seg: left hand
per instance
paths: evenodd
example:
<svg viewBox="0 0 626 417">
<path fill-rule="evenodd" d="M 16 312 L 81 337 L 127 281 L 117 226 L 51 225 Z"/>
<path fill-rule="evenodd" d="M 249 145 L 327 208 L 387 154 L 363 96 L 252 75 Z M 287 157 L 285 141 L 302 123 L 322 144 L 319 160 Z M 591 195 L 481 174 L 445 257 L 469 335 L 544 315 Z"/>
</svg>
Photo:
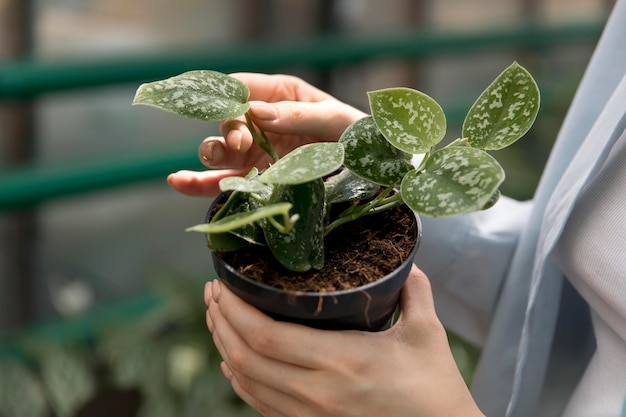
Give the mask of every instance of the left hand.
<svg viewBox="0 0 626 417">
<path fill-rule="evenodd" d="M 250 108 L 248 112 L 254 124 L 265 132 L 280 157 L 303 144 L 318 142 L 337 141 L 345 129 L 353 122 L 365 116 L 362 112 L 297 77 L 282 74 L 236 73 L 231 76 L 246 84 L 250 90 Z M 242 117 L 223 121 L 220 125 L 221 137 L 212 136 L 205 139 L 199 147 L 199 154 L 201 162 L 214 170 L 200 172 L 184 170 L 171 174 L 168 178 L 168 183 L 180 193 L 195 196 L 215 196 L 220 193 L 219 182 L 222 178 L 237 175 L 244 176 L 253 166 L 262 170 L 268 167 L 273 160 L 253 141 L 251 134 Z"/>
<path fill-rule="evenodd" d="M 482 416 L 462 378 L 450 351 L 445 331 L 435 313 L 430 284 L 424 273 L 414 266 L 401 294 L 401 315 L 399 321 L 389 330 L 376 333 L 353 331 L 323 331 L 295 324 L 275 321 L 241 300 L 218 281 L 206 284 L 205 301 L 208 307 L 206 319 L 214 341 L 223 359 L 222 370 L 239 396 L 265 417 L 284 417 L 288 416 L 315 417 L 340 416 L 344 417 L 391 416 L 397 417 Z"/>
</svg>

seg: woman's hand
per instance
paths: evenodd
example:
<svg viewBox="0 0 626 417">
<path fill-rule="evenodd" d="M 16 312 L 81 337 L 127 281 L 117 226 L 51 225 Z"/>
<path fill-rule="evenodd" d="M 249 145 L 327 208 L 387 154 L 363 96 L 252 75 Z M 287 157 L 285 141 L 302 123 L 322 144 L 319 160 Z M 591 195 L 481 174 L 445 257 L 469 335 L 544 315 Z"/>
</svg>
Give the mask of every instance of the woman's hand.
<svg viewBox="0 0 626 417">
<path fill-rule="evenodd" d="M 232 76 L 247 84 L 250 89 L 250 106 L 249 113 L 254 123 L 265 132 L 280 157 L 302 144 L 325 141 L 337 141 L 344 130 L 354 121 L 365 116 L 365 114 L 294 76 L 247 73 L 237 73 Z M 245 175 L 252 167 L 265 168 L 272 162 L 270 157 L 255 144 L 243 118 L 224 121 L 220 126 L 221 137 L 207 137 L 199 147 L 199 159 L 208 167 L 222 169 L 202 172 L 180 171 L 169 176 L 168 181 L 177 191 L 189 195 L 216 196 L 219 192 L 218 183 L 221 178 L 234 175 Z"/>
<path fill-rule="evenodd" d="M 299 416 L 304 417 L 340 416 L 344 417 L 391 416 L 398 417 L 483 416 L 474 402 L 456 366 L 448 345 L 446 334 L 435 313 L 429 281 L 421 271 L 414 267 L 401 294 L 401 315 L 399 321 L 389 330 L 377 333 L 350 331 L 322 331 L 290 323 L 276 322 L 241 300 L 217 280 L 205 286 L 205 301 L 208 307 L 206 319 L 216 345 L 224 360 L 222 370 L 239 396 L 264 416 L 269 417 Z"/>
</svg>

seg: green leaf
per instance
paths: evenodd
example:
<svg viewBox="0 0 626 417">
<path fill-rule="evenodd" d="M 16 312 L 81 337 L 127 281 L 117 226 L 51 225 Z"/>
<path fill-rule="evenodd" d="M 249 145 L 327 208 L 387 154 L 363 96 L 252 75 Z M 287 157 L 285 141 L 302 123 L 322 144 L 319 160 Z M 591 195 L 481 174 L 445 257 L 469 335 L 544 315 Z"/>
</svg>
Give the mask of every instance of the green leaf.
<svg viewBox="0 0 626 417">
<path fill-rule="evenodd" d="M 95 377 L 90 372 L 85 359 L 82 355 L 73 351 L 56 348 L 49 348 L 44 354 L 40 362 L 41 374 L 52 404 L 57 416 L 64 417 L 72 416 L 94 393 L 96 389 Z"/>
<path fill-rule="evenodd" d="M 247 240 L 242 238 L 233 232 L 227 232 L 223 233 L 207 233 L 207 246 L 212 250 L 220 252 L 227 252 L 234 251 L 248 246 L 251 244 Z"/>
<path fill-rule="evenodd" d="M 211 249 L 224 251 L 237 249 L 244 246 L 242 241 L 232 238 L 237 237 L 250 244 L 264 245 L 265 243 L 263 232 L 259 222 L 253 222 L 233 230 L 228 233 L 212 233 L 208 234 L 208 244 Z M 226 215 L 233 215 L 237 213 L 245 213 L 257 210 L 263 206 L 260 202 L 253 198 L 247 193 L 237 193 L 235 204 L 231 204 L 229 209 Z M 271 186 L 266 189 L 261 191 L 260 194 L 268 199 L 271 194 Z M 228 249 L 226 245 L 232 248 Z"/>
<path fill-rule="evenodd" d="M 487 153 L 479 149 L 453 146 L 439 150 L 433 153 L 427 161 L 424 172 L 412 171 L 407 174 L 401 184 L 401 191 L 402 197 L 407 205 L 416 212 L 433 217 L 442 217 L 466 213 L 479 210 L 486 206 L 504 179 L 504 171 L 497 161 Z"/>
<path fill-rule="evenodd" d="M 323 226 L 325 202 L 324 193 L 324 184 L 321 178 L 306 183 L 294 185 L 281 185 L 276 196 L 278 201 L 294 205 L 290 213 L 299 215 L 299 219 L 289 233 L 281 233 L 268 222 L 264 222 L 263 227 L 267 244 L 275 258 L 284 266 L 291 271 L 302 272 L 307 271 L 312 268 L 321 269 L 324 263 Z"/>
<path fill-rule="evenodd" d="M 184 73 L 164 80 L 143 84 L 138 88 L 132 105 L 142 104 L 155 107 L 181 115 L 196 119 L 211 121 L 219 121 L 243 115 L 249 108 L 248 100 L 249 90 L 247 86 L 239 80 L 218 72 L 205 70 L 198 70 Z"/>
<path fill-rule="evenodd" d="M 280 202 L 275 204 L 267 205 L 252 211 L 245 211 L 229 215 L 213 222 L 200 224 L 187 228 L 186 231 L 190 231 L 206 233 L 223 233 L 233 231 L 250 223 L 258 221 L 268 217 L 280 215 L 288 216 L 292 204 L 285 202 Z"/>
<path fill-rule="evenodd" d="M 406 173 L 412 169 L 410 162 L 411 155 L 400 150 L 389 143 L 381 133 L 376 124 L 373 117 L 369 116 L 354 122 L 341 136 L 340 141 L 344 146 L 345 151 L 344 164 L 347 168 L 363 178 L 381 185 L 390 186 L 399 184 Z"/>
<path fill-rule="evenodd" d="M 325 182 L 325 189 L 327 204 L 338 203 L 366 199 L 374 196 L 380 188 L 378 184 L 371 182 L 360 177 L 348 169 L 344 169 L 339 173 L 329 178 Z"/>
<path fill-rule="evenodd" d="M 222 192 L 231 191 L 236 191 L 248 193 L 254 193 L 271 194 L 271 186 L 260 182 L 257 177 L 249 178 L 235 176 L 223 178 L 219 182 L 219 187 Z"/>
<path fill-rule="evenodd" d="M 501 192 L 498 188 L 487 202 L 481 209 L 482 210 L 486 210 L 494 206 L 499 200 L 501 196 Z"/>
<path fill-rule="evenodd" d="M 33 371 L 21 362 L 11 359 L 10 360 L 2 359 L 0 362 L 0 415 L 4 416 L 21 417 L 45 417 L 50 415 L 46 402 L 45 394 L 41 382 Z"/>
<path fill-rule="evenodd" d="M 490 150 L 498 150 L 510 145 L 522 137 L 532 126 L 538 113 L 540 102 L 540 94 L 536 83 L 528 71 L 517 63 L 513 63 L 498 76 L 495 80 L 479 97 L 468 112 L 463 125 L 463 136 L 468 139 L 469 145 L 476 148 Z"/>
<path fill-rule="evenodd" d="M 412 154 L 424 153 L 443 139 L 446 131 L 446 120 L 444 112 L 437 102 L 426 94 L 407 88 L 392 88 L 369 92 L 368 94 L 372 115 L 378 127 L 384 136 L 391 144 L 399 149 Z"/>
<path fill-rule="evenodd" d="M 259 177 L 259 181 L 268 184 L 288 184 L 293 185 L 306 183 L 332 173 L 342 166 L 344 155 L 343 145 L 339 143 L 323 142 L 325 143 L 314 143 L 305 145 L 298 147 L 282 158 L 262 173 Z"/>
</svg>

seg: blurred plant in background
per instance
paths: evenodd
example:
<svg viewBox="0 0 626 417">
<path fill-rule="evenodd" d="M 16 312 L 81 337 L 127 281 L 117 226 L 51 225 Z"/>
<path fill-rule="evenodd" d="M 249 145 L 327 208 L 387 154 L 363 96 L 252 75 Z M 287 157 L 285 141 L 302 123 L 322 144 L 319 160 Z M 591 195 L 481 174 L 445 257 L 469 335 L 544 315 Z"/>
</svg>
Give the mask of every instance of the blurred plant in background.
<svg viewBox="0 0 626 417">
<path fill-rule="evenodd" d="M 201 299 L 202 287 L 189 280 L 159 278 L 156 284 L 162 300 L 154 310 L 139 317 L 129 317 L 126 323 L 104 325 L 96 331 L 94 339 L 74 342 L 50 340 L 44 336 L 29 336 L 27 332 L 14 345 L 16 354 L 0 356 L 0 417 L 80 417 L 109 416 L 165 417 L 220 416 L 245 417 L 259 415 L 237 398 L 219 367 L 220 359 L 205 324 L 205 307 Z"/>
</svg>

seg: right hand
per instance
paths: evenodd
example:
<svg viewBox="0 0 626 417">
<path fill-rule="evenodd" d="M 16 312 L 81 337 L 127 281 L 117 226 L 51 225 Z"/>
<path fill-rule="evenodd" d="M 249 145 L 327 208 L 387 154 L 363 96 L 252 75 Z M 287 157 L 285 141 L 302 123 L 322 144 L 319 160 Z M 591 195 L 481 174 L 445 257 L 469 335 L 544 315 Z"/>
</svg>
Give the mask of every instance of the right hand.
<svg viewBox="0 0 626 417">
<path fill-rule="evenodd" d="M 394 416 L 445 416 L 484 417 L 474 401 L 458 369 L 450 348 L 445 330 L 436 313 L 429 279 L 414 265 L 401 293 L 399 320 L 389 330 L 378 332 L 320 330 L 292 323 L 276 321 L 243 301 L 217 280 L 206 285 L 204 297 L 207 308 L 206 321 L 216 346 L 223 359 L 221 367 L 236 393 L 262 415 L 267 417 L 302 416 L 328 417 L 333 416 L 355 417 Z"/>
<path fill-rule="evenodd" d="M 272 75 L 252 73 L 237 73 L 230 75 L 248 85 L 250 89 L 250 108 L 249 113 L 254 123 L 265 132 L 280 157 L 306 143 L 329 141 L 337 141 L 344 130 L 353 122 L 365 116 L 363 112 L 342 102 L 296 77 L 287 75 Z M 218 185 L 220 179 L 234 175 L 245 175 L 253 166 L 263 170 L 272 162 L 270 157 L 255 144 L 243 118 L 225 120 L 220 126 L 221 137 L 208 137 L 199 146 L 199 157 L 203 164 L 210 168 L 220 169 L 200 172 L 190 171 L 180 171 L 169 176 L 168 181 L 173 188 L 184 194 L 196 196 L 214 196 L 220 193 Z"/>
</svg>

